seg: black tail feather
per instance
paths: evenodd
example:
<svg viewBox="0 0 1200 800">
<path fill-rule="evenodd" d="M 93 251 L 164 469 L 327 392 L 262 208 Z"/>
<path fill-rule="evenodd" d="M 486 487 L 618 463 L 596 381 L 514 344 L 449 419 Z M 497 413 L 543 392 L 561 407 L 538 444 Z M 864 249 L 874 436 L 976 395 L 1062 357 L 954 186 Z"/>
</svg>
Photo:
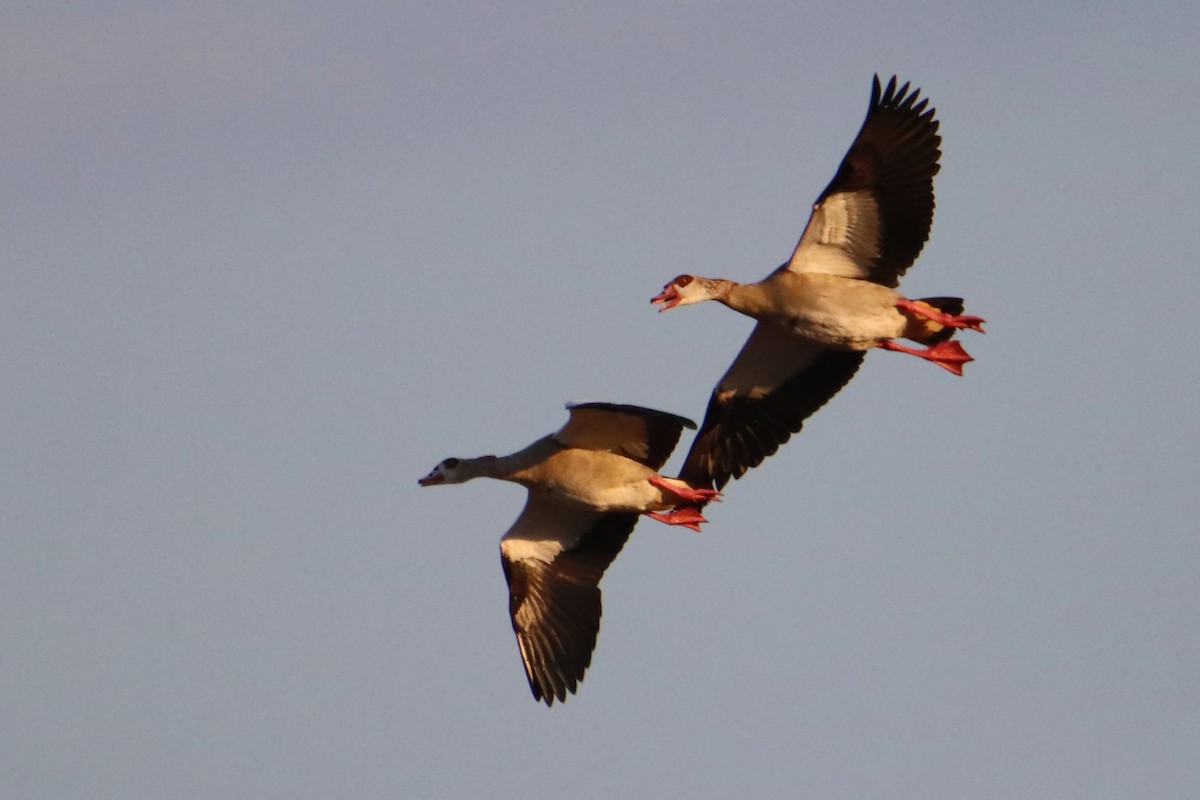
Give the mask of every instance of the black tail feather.
<svg viewBox="0 0 1200 800">
<path fill-rule="evenodd" d="M 964 302 L 962 298 L 952 297 L 932 297 L 930 298 L 919 298 L 917 302 L 926 303 L 944 313 L 954 316 L 962 315 L 964 308 Z M 956 328 L 944 327 L 932 334 L 919 340 L 922 344 L 931 346 L 950 339 L 956 334 Z"/>
</svg>

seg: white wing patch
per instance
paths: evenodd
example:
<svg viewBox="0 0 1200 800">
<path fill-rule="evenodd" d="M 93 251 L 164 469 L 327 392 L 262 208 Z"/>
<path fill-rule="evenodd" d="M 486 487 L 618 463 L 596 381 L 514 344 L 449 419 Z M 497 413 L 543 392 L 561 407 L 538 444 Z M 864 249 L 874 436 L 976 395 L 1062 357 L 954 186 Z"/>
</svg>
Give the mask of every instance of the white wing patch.
<svg viewBox="0 0 1200 800">
<path fill-rule="evenodd" d="M 562 541 L 555 539 L 533 539 L 517 538 L 507 535 L 502 540 L 500 546 L 503 555 L 511 561 L 537 560 L 549 564 L 565 549 Z"/>
<path fill-rule="evenodd" d="M 841 192 L 829 196 L 816 206 L 808 225 L 788 265 L 788 269 L 797 272 L 817 272 L 853 278 L 867 278 L 872 265 L 880 258 L 881 230 L 878 204 L 869 191 Z"/>
<path fill-rule="evenodd" d="M 870 192 L 837 192 L 822 203 L 822 226 L 819 233 L 821 243 L 844 247 L 848 246 L 858 255 L 873 259 L 879 257 L 879 214 L 876 201 Z"/>
<path fill-rule="evenodd" d="M 543 493 L 530 492 L 524 510 L 502 538 L 500 544 L 501 553 L 511 561 L 521 561 L 534 560 L 549 564 L 562 552 L 576 546 L 584 534 L 595 522 L 599 514 L 593 510 L 567 503 L 557 502 L 550 496 Z"/>
<path fill-rule="evenodd" d="M 827 349 L 820 343 L 792 335 L 774 325 L 760 322 L 754 329 L 743 348 L 717 386 L 718 399 L 724 401 L 736 394 L 752 399 L 760 399 L 769 394 L 791 377 L 815 361 Z"/>
</svg>

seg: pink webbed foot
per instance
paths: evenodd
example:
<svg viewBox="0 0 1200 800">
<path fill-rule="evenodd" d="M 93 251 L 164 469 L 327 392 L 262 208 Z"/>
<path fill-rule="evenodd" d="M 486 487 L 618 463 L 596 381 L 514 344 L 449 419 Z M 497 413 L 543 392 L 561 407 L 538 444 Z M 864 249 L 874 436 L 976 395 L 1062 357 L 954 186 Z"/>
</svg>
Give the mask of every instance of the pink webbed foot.
<svg viewBox="0 0 1200 800">
<path fill-rule="evenodd" d="M 694 487 L 679 479 L 665 479 L 657 475 L 648 478 L 649 483 L 675 495 L 686 501 L 705 503 L 712 501 L 720 501 L 720 492 L 712 489 Z"/>
<path fill-rule="evenodd" d="M 907 353 L 933 362 L 960 377 L 963 373 L 963 365 L 973 360 L 957 341 L 951 340 L 941 342 L 925 350 L 920 350 L 904 346 L 889 340 L 885 340 L 876 345 L 882 349 Z"/>
<path fill-rule="evenodd" d="M 707 522 L 698 509 L 690 506 L 673 509 L 667 513 L 643 512 L 646 516 L 669 525 L 676 525 L 685 527 L 699 533 L 701 523 Z"/>
<path fill-rule="evenodd" d="M 987 321 L 980 317 L 968 315 L 952 315 L 941 311 L 927 304 L 905 298 L 901 298 L 895 306 L 900 309 L 929 319 L 945 327 L 961 329 L 970 329 L 981 333 L 985 332 L 982 325 Z"/>
</svg>

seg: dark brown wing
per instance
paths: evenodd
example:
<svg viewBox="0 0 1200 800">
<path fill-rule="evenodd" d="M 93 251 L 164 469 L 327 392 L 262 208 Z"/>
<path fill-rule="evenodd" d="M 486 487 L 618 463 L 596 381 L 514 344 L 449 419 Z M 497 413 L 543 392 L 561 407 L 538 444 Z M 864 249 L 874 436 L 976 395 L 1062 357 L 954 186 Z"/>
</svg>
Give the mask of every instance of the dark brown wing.
<svg viewBox="0 0 1200 800">
<path fill-rule="evenodd" d="M 678 442 L 683 428 L 696 429 L 695 423 L 689 419 L 664 412 L 632 405 L 592 402 L 567 405 L 571 417 L 565 426 L 553 435 L 562 446 L 618 453 L 657 470 L 665 463 Z"/>
<path fill-rule="evenodd" d="M 703 422 L 687 456 L 679 477 L 696 486 L 722 488 L 731 478 L 740 478 L 747 470 L 758 465 L 801 429 L 803 422 L 835 395 L 854 375 L 866 354 L 861 351 L 834 350 L 760 321 L 728 371 L 713 391 Z"/>
<path fill-rule="evenodd" d="M 607 514 L 542 505 L 532 494 L 524 512 L 501 542 L 502 565 L 510 590 L 509 611 L 533 697 L 549 706 L 575 692 L 590 663 L 596 643 L 602 610 L 599 581 L 627 540 L 639 517 L 632 513 Z"/>
<path fill-rule="evenodd" d="M 939 124 L 927 99 L 918 101 L 919 88 L 909 92 L 908 82 L 899 87 L 894 76 L 883 91 L 875 75 L 869 108 L 863 126 L 833 179 L 814 205 L 813 213 L 787 267 L 792 270 L 824 272 L 865 279 L 895 288 L 899 279 L 918 256 L 928 238 L 934 211 L 933 177 L 939 170 L 940 147 Z"/>
</svg>

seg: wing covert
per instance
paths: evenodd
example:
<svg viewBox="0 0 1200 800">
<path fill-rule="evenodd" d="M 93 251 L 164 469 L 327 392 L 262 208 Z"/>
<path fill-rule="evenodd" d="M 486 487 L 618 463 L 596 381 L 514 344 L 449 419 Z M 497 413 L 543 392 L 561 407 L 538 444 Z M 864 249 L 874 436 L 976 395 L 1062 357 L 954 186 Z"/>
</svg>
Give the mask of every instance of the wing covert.
<svg viewBox="0 0 1200 800">
<path fill-rule="evenodd" d="M 591 402 L 567 405 L 571 418 L 553 437 L 563 446 L 618 453 L 657 470 L 665 463 L 678 442 L 683 428 L 696 429 L 695 423 L 687 418 L 664 412 L 632 405 Z"/>
<path fill-rule="evenodd" d="M 724 377 L 713 391 L 703 421 L 686 458 L 679 477 L 693 485 L 722 489 L 730 478 L 740 478 L 748 469 L 757 466 L 802 428 L 804 421 L 833 397 L 857 372 L 866 352 L 830 349 L 812 341 L 795 337 L 769 324 L 759 323 Z"/>
</svg>

